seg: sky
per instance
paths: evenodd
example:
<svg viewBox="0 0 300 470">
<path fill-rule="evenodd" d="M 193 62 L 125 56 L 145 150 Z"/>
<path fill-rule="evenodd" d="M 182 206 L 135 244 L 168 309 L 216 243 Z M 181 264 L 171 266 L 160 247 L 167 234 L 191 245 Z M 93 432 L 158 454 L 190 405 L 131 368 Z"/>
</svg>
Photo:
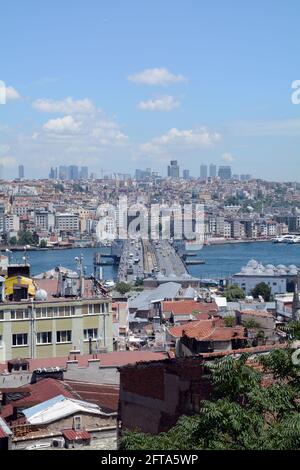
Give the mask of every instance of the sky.
<svg viewBox="0 0 300 470">
<path fill-rule="evenodd" d="M 25 176 L 35 178 L 47 177 L 51 166 L 75 164 L 86 165 L 99 176 L 103 173 L 133 173 L 136 168 L 149 167 L 165 176 L 169 159 L 177 159 L 181 170 L 188 169 L 193 176 L 199 176 L 200 163 L 230 164 L 235 174 L 249 173 L 254 176 L 277 181 L 300 181 L 299 159 L 300 151 L 300 37 L 299 19 L 300 5 L 299 0 L 253 0 L 247 3 L 236 0 L 50 0 L 11 0 L 1 4 L 0 43 L 0 100 L 6 104 L 0 104 L 0 169 L 5 178 L 17 177 L 17 165 L 25 164 Z"/>
</svg>

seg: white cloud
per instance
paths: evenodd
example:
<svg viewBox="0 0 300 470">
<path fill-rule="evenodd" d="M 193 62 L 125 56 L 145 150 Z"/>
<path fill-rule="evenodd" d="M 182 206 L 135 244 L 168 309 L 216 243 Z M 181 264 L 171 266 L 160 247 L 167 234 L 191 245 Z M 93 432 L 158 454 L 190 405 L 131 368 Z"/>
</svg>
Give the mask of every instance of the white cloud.
<svg viewBox="0 0 300 470">
<path fill-rule="evenodd" d="M 223 161 L 228 162 L 232 162 L 236 159 L 231 155 L 233 154 L 228 153 L 224 153 L 221 158 L 222 158 Z"/>
<path fill-rule="evenodd" d="M 138 104 L 138 108 L 141 110 L 152 111 L 166 111 L 164 112 L 170 111 L 180 106 L 180 102 L 176 100 L 173 96 L 166 95 L 157 98 L 146 101 L 142 101 Z"/>
<path fill-rule="evenodd" d="M 7 154 L 8 151 L 9 153 L 10 147 L 9 145 L 0 145 L 0 154 Z"/>
<path fill-rule="evenodd" d="M 250 137 L 263 136 L 294 136 L 298 137 L 300 134 L 300 118 L 293 118 L 291 119 L 278 120 L 260 121 L 244 121 L 233 123 L 225 127 L 225 131 L 233 135 Z"/>
<path fill-rule="evenodd" d="M 34 108 L 42 112 L 52 113 L 75 114 L 87 114 L 95 112 L 95 107 L 91 101 L 87 98 L 80 100 L 74 100 L 70 97 L 66 98 L 58 101 L 47 99 L 40 99 L 36 100 L 31 104 Z"/>
<path fill-rule="evenodd" d="M 17 100 L 21 98 L 21 96 L 18 91 L 14 88 L 10 86 L 5 88 L 5 97 L 6 101 L 13 101 Z"/>
<path fill-rule="evenodd" d="M 128 77 L 128 80 L 136 83 L 150 85 L 166 85 L 186 81 L 186 78 L 182 75 L 176 75 L 172 73 L 166 68 L 154 68 L 150 69 L 146 69 L 142 71 Z"/>
<path fill-rule="evenodd" d="M 11 156 L 4 156 L 0 158 L 0 165 L 6 168 L 11 168 L 15 167 L 17 163 L 15 158 Z"/>
<path fill-rule="evenodd" d="M 153 139 L 149 142 L 141 145 L 140 150 L 144 153 L 153 153 L 160 154 L 172 149 L 180 147 L 185 148 L 209 147 L 220 140 L 221 136 L 216 132 L 211 132 L 204 127 L 197 129 L 179 130 L 175 128 L 170 129 L 167 133 Z"/>
<path fill-rule="evenodd" d="M 72 116 L 68 115 L 69 116 L 65 116 L 62 118 L 52 119 L 47 122 L 43 125 L 43 129 L 48 132 L 63 134 L 75 133 L 79 131 L 81 126 L 81 122 L 77 122 Z"/>
</svg>

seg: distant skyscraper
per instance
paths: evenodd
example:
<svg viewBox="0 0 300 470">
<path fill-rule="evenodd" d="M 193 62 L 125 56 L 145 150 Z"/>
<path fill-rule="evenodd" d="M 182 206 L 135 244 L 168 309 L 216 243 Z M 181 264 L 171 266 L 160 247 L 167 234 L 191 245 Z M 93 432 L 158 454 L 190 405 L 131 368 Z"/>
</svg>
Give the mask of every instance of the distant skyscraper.
<svg viewBox="0 0 300 470">
<path fill-rule="evenodd" d="M 209 169 L 209 175 L 211 178 L 215 178 L 217 175 L 217 166 L 214 164 L 210 164 Z"/>
<path fill-rule="evenodd" d="M 88 179 L 88 167 L 86 166 L 82 166 L 79 174 L 81 179 Z"/>
<path fill-rule="evenodd" d="M 190 179 L 189 169 L 188 171 L 188 169 L 184 169 L 183 172 L 183 179 L 187 180 Z"/>
<path fill-rule="evenodd" d="M 19 165 L 18 168 L 18 175 L 19 179 L 23 179 L 24 177 L 24 165 Z"/>
<path fill-rule="evenodd" d="M 240 178 L 242 182 L 243 181 L 247 181 L 251 180 L 251 175 L 249 174 L 241 174 Z"/>
<path fill-rule="evenodd" d="M 68 175 L 68 168 L 65 166 L 59 166 L 58 174 L 58 178 L 62 180 L 66 180 Z"/>
<path fill-rule="evenodd" d="M 208 173 L 208 169 L 207 165 L 203 164 L 201 164 L 200 169 L 200 180 L 202 181 L 206 181 L 207 179 Z"/>
<path fill-rule="evenodd" d="M 231 167 L 229 166 L 227 166 L 223 165 L 225 166 L 220 166 L 218 171 L 218 175 L 221 180 L 230 180 L 232 175 L 231 171 Z"/>
<path fill-rule="evenodd" d="M 71 180 L 78 180 L 79 178 L 79 171 L 78 166 L 74 165 L 70 165 L 68 168 L 68 179 Z"/>
<path fill-rule="evenodd" d="M 57 167 L 51 167 L 49 174 L 49 179 L 57 179 Z"/>
<path fill-rule="evenodd" d="M 177 161 L 178 160 L 171 160 L 170 165 L 168 167 L 168 177 L 175 178 L 179 178 L 179 167 Z"/>
</svg>

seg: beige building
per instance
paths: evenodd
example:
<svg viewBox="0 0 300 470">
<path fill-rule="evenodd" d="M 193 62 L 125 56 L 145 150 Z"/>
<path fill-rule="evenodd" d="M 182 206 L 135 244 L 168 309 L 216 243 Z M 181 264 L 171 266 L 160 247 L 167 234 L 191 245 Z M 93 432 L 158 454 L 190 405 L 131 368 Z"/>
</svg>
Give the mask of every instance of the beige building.
<svg viewBox="0 0 300 470">
<path fill-rule="evenodd" d="M 109 351 L 113 351 L 113 329 L 111 299 L 103 292 L 95 287 L 91 280 L 81 280 L 77 277 L 60 279 L 31 279 L 24 276 L 16 276 L 15 279 L 2 279 L 2 301 L 0 305 L 0 361 L 21 358 L 41 358 L 67 356 L 72 349 L 82 353 L 96 352 L 103 349 Z M 23 298 L 16 300 L 22 291 Z M 67 287 L 62 287 L 64 281 Z"/>
</svg>

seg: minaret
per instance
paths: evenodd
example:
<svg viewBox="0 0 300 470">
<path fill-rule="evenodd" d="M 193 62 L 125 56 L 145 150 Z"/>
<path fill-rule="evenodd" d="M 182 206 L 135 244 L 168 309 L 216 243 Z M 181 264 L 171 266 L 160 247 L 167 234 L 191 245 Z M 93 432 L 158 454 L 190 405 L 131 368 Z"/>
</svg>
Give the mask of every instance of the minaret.
<svg viewBox="0 0 300 470">
<path fill-rule="evenodd" d="M 298 270 L 297 279 L 295 285 L 293 300 L 292 309 L 292 317 L 293 321 L 297 321 L 300 320 L 300 305 L 299 292 L 298 288 L 300 285 L 300 279 L 299 272 Z"/>
</svg>

